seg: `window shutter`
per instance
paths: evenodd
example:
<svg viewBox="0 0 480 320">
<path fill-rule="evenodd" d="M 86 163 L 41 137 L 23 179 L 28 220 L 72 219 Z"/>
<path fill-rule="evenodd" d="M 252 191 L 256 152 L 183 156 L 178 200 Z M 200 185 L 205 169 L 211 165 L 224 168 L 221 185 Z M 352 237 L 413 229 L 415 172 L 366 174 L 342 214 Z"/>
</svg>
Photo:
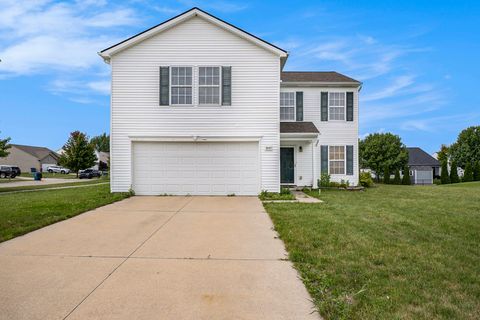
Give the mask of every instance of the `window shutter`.
<svg viewBox="0 0 480 320">
<path fill-rule="evenodd" d="M 328 121 L 328 92 L 321 92 L 321 121 Z"/>
<path fill-rule="evenodd" d="M 353 92 L 347 92 L 346 95 L 346 120 L 349 121 L 353 121 L 354 119 L 354 107 L 353 96 Z"/>
<path fill-rule="evenodd" d="M 227 66 L 223 66 L 222 69 L 222 105 L 226 106 L 230 106 L 231 104 L 231 67 Z"/>
<path fill-rule="evenodd" d="M 322 145 L 321 148 L 321 173 L 327 173 L 328 175 L 328 146 L 326 145 Z"/>
<path fill-rule="evenodd" d="M 169 90 L 170 92 L 169 83 L 169 67 L 167 66 L 161 66 L 160 69 L 160 105 L 169 105 Z"/>
<path fill-rule="evenodd" d="M 346 163 L 347 161 L 346 170 L 346 174 L 349 175 L 353 175 L 353 145 L 347 145 L 346 148 Z"/>
<path fill-rule="evenodd" d="M 303 92 L 296 92 L 296 121 L 303 121 Z"/>
</svg>

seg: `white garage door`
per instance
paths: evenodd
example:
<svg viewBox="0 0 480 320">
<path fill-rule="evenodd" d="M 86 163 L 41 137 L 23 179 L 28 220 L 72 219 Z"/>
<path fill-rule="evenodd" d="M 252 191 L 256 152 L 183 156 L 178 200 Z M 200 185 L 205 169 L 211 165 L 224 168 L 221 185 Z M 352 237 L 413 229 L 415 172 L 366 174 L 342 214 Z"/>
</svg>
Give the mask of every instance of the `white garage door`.
<svg viewBox="0 0 480 320">
<path fill-rule="evenodd" d="M 230 194 L 243 195 L 255 195 L 259 193 L 259 151 L 257 142 L 133 142 L 133 188 L 137 195 L 155 195 L 164 194 L 183 195 L 187 194 L 196 195 L 226 195 Z"/>
</svg>

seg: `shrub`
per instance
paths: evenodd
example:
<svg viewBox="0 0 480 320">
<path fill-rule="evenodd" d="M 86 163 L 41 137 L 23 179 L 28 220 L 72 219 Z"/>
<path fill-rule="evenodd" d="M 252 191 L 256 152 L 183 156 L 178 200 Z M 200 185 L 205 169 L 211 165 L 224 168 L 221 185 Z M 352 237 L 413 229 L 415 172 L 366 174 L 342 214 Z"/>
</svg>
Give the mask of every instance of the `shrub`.
<svg viewBox="0 0 480 320">
<path fill-rule="evenodd" d="M 449 177 L 447 161 L 443 161 L 442 163 L 441 170 L 441 183 L 444 184 L 450 184 L 450 177 Z"/>
<path fill-rule="evenodd" d="M 457 170 L 457 165 L 456 161 L 453 161 L 451 166 L 450 177 L 450 182 L 453 183 L 458 183 L 460 182 Z"/>
<path fill-rule="evenodd" d="M 434 179 L 433 180 L 433 184 L 437 185 L 441 185 L 442 183 L 441 179 L 436 178 Z"/>
<path fill-rule="evenodd" d="M 469 161 L 466 165 L 464 175 L 462 181 L 463 182 L 469 182 L 473 181 L 473 173 L 472 166 L 470 162 Z"/>
<path fill-rule="evenodd" d="M 402 184 L 401 183 L 400 172 L 398 169 L 395 172 L 395 176 L 393 182 L 393 184 L 398 185 Z"/>
<path fill-rule="evenodd" d="M 360 175 L 360 184 L 364 187 L 368 188 L 372 186 L 373 186 L 373 180 L 370 173 L 368 172 L 361 172 Z"/>
<path fill-rule="evenodd" d="M 287 195 L 291 194 L 291 190 L 289 188 L 285 188 L 283 186 L 280 190 L 280 194 L 283 195 Z"/>
<path fill-rule="evenodd" d="M 341 179 L 340 186 L 340 187 L 345 188 L 347 188 L 349 185 L 349 180 L 345 180 Z"/>
<path fill-rule="evenodd" d="M 474 166 L 473 171 L 474 182 L 475 181 L 480 181 L 480 161 L 477 161 Z"/>
<path fill-rule="evenodd" d="M 329 187 L 330 185 L 330 175 L 327 173 L 322 173 L 318 182 L 319 187 Z"/>
<path fill-rule="evenodd" d="M 402 186 L 403 185 L 411 185 L 411 183 L 409 169 L 410 168 L 406 167 L 403 170 Z"/>
<path fill-rule="evenodd" d="M 385 167 L 383 175 L 383 182 L 386 184 L 390 184 L 390 171 L 388 167 Z"/>
</svg>

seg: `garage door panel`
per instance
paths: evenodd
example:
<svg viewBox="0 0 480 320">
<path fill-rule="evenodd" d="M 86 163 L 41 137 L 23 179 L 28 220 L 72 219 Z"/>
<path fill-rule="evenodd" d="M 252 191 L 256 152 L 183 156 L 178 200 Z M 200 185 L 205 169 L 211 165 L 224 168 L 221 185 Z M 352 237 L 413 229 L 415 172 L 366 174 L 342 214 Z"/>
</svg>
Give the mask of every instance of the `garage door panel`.
<svg viewBox="0 0 480 320">
<path fill-rule="evenodd" d="M 137 194 L 187 194 L 210 195 L 222 195 L 234 193 L 240 195 L 256 195 L 259 191 L 259 155 L 258 142 L 221 142 L 215 143 L 205 142 L 193 143 L 187 142 L 183 143 L 177 142 L 133 142 L 133 187 Z"/>
</svg>

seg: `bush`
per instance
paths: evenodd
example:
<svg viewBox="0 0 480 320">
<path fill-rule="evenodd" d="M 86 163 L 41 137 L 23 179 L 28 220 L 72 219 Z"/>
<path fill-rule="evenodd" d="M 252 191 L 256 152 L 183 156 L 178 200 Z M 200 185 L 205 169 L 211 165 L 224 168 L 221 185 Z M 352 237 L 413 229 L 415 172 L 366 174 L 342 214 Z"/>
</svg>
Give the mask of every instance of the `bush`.
<svg viewBox="0 0 480 320">
<path fill-rule="evenodd" d="M 368 188 L 373 186 L 373 180 L 370 173 L 368 172 L 361 172 L 360 175 L 360 184 L 364 187 Z"/>
<path fill-rule="evenodd" d="M 281 187 L 280 192 L 281 195 L 288 195 L 292 194 L 291 190 L 288 188 Z"/>
<path fill-rule="evenodd" d="M 409 168 L 407 167 L 405 167 L 403 171 L 402 185 L 411 185 L 411 181 L 410 177 Z"/>
<path fill-rule="evenodd" d="M 453 161 L 451 167 L 450 178 L 450 182 L 453 183 L 459 183 L 460 181 L 457 170 L 457 165 L 456 161 Z"/>
<path fill-rule="evenodd" d="M 437 185 L 441 185 L 442 183 L 441 179 L 436 178 L 434 179 L 433 180 L 433 184 Z"/>
<path fill-rule="evenodd" d="M 390 171 L 388 167 L 385 167 L 383 175 L 383 182 L 386 184 L 390 184 Z"/>
<path fill-rule="evenodd" d="M 322 173 L 318 182 L 319 187 L 329 187 L 330 185 L 330 175 L 327 173 Z"/>
<path fill-rule="evenodd" d="M 469 182 L 473 181 L 473 173 L 472 166 L 470 162 L 469 161 L 466 165 L 464 175 L 462 181 L 463 182 Z"/>
<path fill-rule="evenodd" d="M 401 183 L 400 171 L 397 169 L 395 172 L 395 176 L 393 182 L 393 184 L 398 185 L 402 184 Z"/>
<path fill-rule="evenodd" d="M 475 181 L 480 181 L 480 161 L 477 161 L 474 166 L 473 171 L 474 182 Z"/>
<path fill-rule="evenodd" d="M 441 183 L 444 184 L 450 184 L 450 177 L 449 177 L 447 161 L 443 161 L 442 163 L 441 170 Z"/>
</svg>

